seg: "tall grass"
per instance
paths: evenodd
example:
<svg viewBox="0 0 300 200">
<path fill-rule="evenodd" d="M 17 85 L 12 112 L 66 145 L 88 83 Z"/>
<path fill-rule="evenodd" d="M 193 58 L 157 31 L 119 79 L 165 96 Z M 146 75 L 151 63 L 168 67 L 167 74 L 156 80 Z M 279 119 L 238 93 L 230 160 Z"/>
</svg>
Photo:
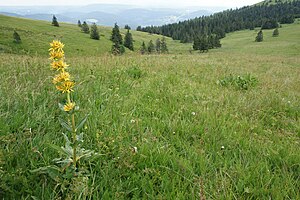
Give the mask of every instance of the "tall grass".
<svg viewBox="0 0 300 200">
<path fill-rule="evenodd" d="M 91 199 L 299 199 L 300 150 L 299 101 L 300 94 L 299 65 L 298 57 L 245 54 L 224 51 L 198 55 L 163 55 L 112 57 L 108 55 L 99 57 L 76 57 L 67 59 L 79 83 L 74 97 L 83 108 L 78 114 L 82 118 L 86 112 L 91 114 L 85 127 L 86 136 L 83 146 L 104 155 L 86 163 L 90 176 L 88 181 L 73 185 L 73 190 L 85 188 L 84 192 L 73 193 L 72 199 L 85 197 Z M 0 152 L 0 195 L 5 199 L 56 199 L 62 195 L 55 190 L 55 182 L 43 176 L 29 171 L 50 164 L 58 153 L 48 146 L 53 143 L 61 147 L 64 143 L 60 126 L 57 122 L 60 114 L 56 106 L 60 99 L 52 87 L 47 58 L 17 55 L 1 54 L 0 73 L 1 83 L 0 98 Z M 246 91 L 220 86 L 217 81 L 231 74 L 251 74 L 259 80 L 257 86 Z"/>
</svg>

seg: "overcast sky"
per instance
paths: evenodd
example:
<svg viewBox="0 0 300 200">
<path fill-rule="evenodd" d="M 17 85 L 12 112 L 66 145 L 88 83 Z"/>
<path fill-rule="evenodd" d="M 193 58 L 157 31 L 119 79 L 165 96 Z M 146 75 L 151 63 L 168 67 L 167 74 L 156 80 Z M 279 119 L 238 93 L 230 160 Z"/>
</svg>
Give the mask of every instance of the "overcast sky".
<svg viewBox="0 0 300 200">
<path fill-rule="evenodd" d="M 125 4 L 142 6 L 169 7 L 180 7 L 187 6 L 185 7 L 196 6 L 202 6 L 225 7 L 229 7 L 234 8 L 249 5 L 251 5 L 259 2 L 263 0 L 58 0 L 60 1 L 52 0 L 0 0 L 0 6 L 22 6 L 31 5 L 29 6 L 36 5 L 83 5 L 99 3 L 112 4 Z"/>
</svg>

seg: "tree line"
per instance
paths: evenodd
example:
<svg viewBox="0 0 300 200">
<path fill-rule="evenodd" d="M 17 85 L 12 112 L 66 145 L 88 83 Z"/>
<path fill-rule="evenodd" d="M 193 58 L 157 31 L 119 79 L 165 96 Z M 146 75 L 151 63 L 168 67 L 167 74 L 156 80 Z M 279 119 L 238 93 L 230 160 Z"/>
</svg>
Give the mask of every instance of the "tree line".
<svg viewBox="0 0 300 200">
<path fill-rule="evenodd" d="M 247 29 L 253 30 L 256 27 L 261 27 L 264 29 L 270 29 L 277 28 L 279 23 L 284 24 L 289 23 L 293 23 L 295 18 L 300 17 L 300 1 L 298 0 L 290 2 L 282 2 L 278 0 L 276 4 L 270 4 L 267 2 L 251 6 L 248 6 L 237 9 L 231 9 L 208 16 L 204 16 L 189 20 L 177 23 L 169 24 L 161 26 L 150 26 L 144 27 L 138 26 L 136 30 L 150 33 L 159 34 L 170 37 L 176 40 L 179 40 L 183 43 L 192 42 L 201 38 L 206 38 L 215 35 L 220 39 L 225 37 L 226 33 Z"/>
</svg>

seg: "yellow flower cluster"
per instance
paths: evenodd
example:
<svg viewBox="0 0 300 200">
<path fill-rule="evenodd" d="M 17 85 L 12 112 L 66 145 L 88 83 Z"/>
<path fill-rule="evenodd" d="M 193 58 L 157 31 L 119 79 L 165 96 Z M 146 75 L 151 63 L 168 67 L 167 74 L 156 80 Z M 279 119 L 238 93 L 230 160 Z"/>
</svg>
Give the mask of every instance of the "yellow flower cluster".
<svg viewBox="0 0 300 200">
<path fill-rule="evenodd" d="M 75 83 L 71 80 L 71 76 L 70 75 L 67 71 L 67 67 L 70 66 L 65 62 L 64 61 L 64 52 L 63 50 L 64 44 L 57 40 L 52 41 L 50 44 L 49 54 L 50 58 L 48 58 L 52 61 L 51 65 L 51 69 L 59 72 L 59 74 L 55 75 L 52 81 L 53 84 L 55 84 L 57 90 L 58 90 L 63 93 L 67 93 L 67 102 L 64 106 L 64 110 L 67 112 L 73 110 L 75 107 L 75 103 L 71 101 L 70 97 L 70 93 L 74 91 L 73 89 L 75 85 Z"/>
</svg>

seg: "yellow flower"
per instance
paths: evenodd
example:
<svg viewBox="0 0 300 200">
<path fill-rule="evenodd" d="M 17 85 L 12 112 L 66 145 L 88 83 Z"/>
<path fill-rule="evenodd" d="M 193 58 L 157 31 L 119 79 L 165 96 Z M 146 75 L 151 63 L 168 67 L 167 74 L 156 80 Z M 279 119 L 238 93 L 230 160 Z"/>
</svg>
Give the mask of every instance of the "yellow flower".
<svg viewBox="0 0 300 200">
<path fill-rule="evenodd" d="M 67 92 L 68 93 L 72 92 L 73 90 L 73 86 L 74 88 L 75 83 L 71 81 L 68 81 L 64 82 L 60 85 L 58 85 L 56 86 L 57 90 L 61 91 L 63 93 Z"/>
<path fill-rule="evenodd" d="M 55 60 L 62 59 L 64 56 L 64 51 L 51 51 L 49 52 L 50 58 L 48 59 Z"/>
<path fill-rule="evenodd" d="M 56 84 L 61 82 L 65 82 L 70 80 L 70 74 L 67 72 L 61 72 L 61 73 L 57 75 L 54 77 L 52 82 L 54 83 L 52 84 Z"/>
<path fill-rule="evenodd" d="M 62 60 L 58 60 L 60 61 L 53 61 L 51 64 L 52 69 L 55 70 L 59 71 L 60 70 L 64 71 L 69 65 L 68 65 Z"/>
<path fill-rule="evenodd" d="M 64 46 L 64 44 L 57 40 L 53 40 L 51 44 L 50 42 L 51 49 L 50 47 L 49 51 L 56 51 L 61 52 Z"/>
<path fill-rule="evenodd" d="M 75 103 L 74 102 L 70 102 L 70 103 L 65 104 L 63 108 L 65 112 L 66 111 L 67 112 L 73 110 L 75 106 Z"/>
</svg>

